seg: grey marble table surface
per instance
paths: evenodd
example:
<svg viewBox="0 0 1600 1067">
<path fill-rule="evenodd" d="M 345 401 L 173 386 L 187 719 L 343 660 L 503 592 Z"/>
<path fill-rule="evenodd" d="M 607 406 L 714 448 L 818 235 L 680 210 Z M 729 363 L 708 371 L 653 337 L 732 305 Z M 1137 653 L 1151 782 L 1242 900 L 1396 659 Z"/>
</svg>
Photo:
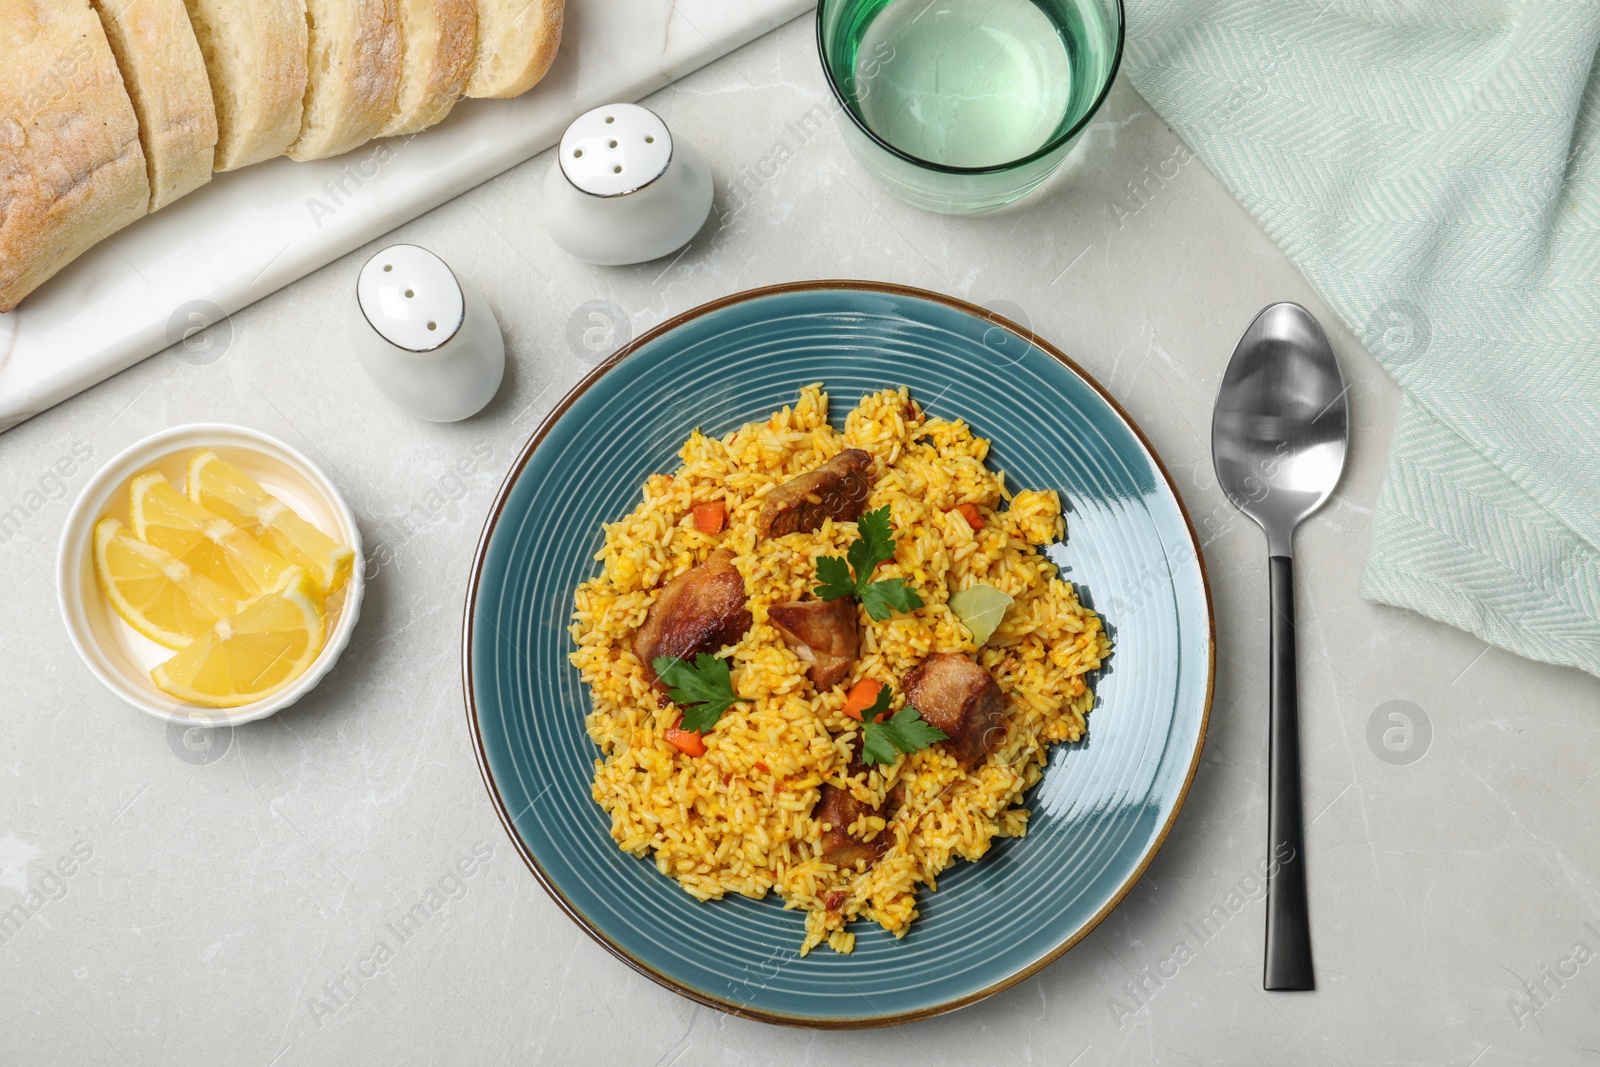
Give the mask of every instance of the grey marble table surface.
<svg viewBox="0 0 1600 1067">
<path fill-rule="evenodd" d="M 964 220 L 925 215 L 890 198 L 847 154 L 803 18 L 728 56 L 646 101 L 710 160 L 718 181 L 713 219 L 681 256 L 632 268 L 588 268 L 557 250 L 539 222 L 546 153 L 391 234 L 434 249 L 485 293 L 505 329 L 510 365 L 502 392 L 480 416 L 451 426 L 420 423 L 386 401 L 357 366 L 344 329 L 361 250 L 0 437 L 0 710 L 0 1064 L 803 1064 L 1526 1064 L 1600 1062 L 1600 681 L 1520 659 L 1424 618 L 1364 602 L 1357 591 L 1398 391 L 1251 218 L 1123 80 L 1072 162 L 1041 193 L 996 215 Z M 469 563 L 489 502 L 522 443 L 556 402 L 611 346 L 703 301 L 759 284 L 832 277 L 890 280 L 956 295 L 1019 319 L 1069 353 L 1120 399 L 1173 471 L 1203 542 L 1217 610 L 1218 674 L 1209 738 L 1185 808 L 1146 877 L 1090 936 L 1046 970 L 991 1000 L 928 1022 L 868 1032 L 806 1032 L 731 1018 L 673 995 L 614 960 L 557 909 L 521 862 L 496 819 L 477 770 L 461 700 L 460 627 Z M 334 673 L 288 712 L 198 741 L 118 703 L 77 660 L 57 615 L 52 567 L 62 519 L 91 472 L 130 442 L 171 424 L 206 419 L 240 422 L 282 437 L 322 463 L 358 512 L 369 554 L 382 552 L 353 641 Z M 1214 482 L 1208 450 L 1211 400 L 1235 340 L 1263 304 L 1299 300 L 1324 321 L 1351 385 L 1351 457 L 1338 493 L 1298 536 L 1300 670 L 1310 899 L 1320 988 L 1312 995 L 1261 991 L 1267 716 L 1267 575 L 1262 534 L 1229 507 Z M 440 902 L 398 938 L 389 924 L 426 898 Z"/>
</svg>

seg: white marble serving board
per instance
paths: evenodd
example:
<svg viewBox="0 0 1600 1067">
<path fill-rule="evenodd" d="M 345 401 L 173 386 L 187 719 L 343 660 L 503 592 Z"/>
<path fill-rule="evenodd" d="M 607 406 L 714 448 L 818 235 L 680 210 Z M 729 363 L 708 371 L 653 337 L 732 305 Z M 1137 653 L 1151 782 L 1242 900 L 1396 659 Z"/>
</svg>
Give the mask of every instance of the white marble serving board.
<svg viewBox="0 0 1600 1067">
<path fill-rule="evenodd" d="M 560 54 L 543 82 L 517 100 L 463 100 L 444 123 L 413 137 L 377 141 L 339 157 L 308 163 L 279 159 L 216 177 L 209 185 L 99 243 L 0 319 L 0 433 L 182 339 L 187 330 L 233 312 L 551 146 L 574 116 L 606 102 L 636 100 L 809 9 L 815 0 L 567 0 L 566 27 Z"/>
</svg>

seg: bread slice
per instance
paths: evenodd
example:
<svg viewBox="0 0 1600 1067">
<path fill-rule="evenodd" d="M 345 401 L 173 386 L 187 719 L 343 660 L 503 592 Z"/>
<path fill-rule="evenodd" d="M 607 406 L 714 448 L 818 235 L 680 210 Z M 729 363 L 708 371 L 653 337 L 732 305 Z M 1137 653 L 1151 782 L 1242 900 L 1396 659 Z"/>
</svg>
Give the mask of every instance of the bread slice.
<svg viewBox="0 0 1600 1067">
<path fill-rule="evenodd" d="M 150 194 L 137 120 L 100 21 L 86 0 L 0 0 L 0 173 L 0 312 L 9 312 L 31 291 L 99 239 L 146 214 Z"/>
<path fill-rule="evenodd" d="M 307 76 L 307 30 L 304 0 L 184 0 L 206 67 L 215 105 L 218 131 L 214 165 L 216 171 L 232 170 L 281 155 L 299 134 Z"/>
<path fill-rule="evenodd" d="M 478 15 L 477 59 L 465 93 L 474 98 L 516 96 L 530 88 L 542 78 L 553 60 L 560 42 L 564 9 L 563 0 L 476 0 Z"/>
<path fill-rule="evenodd" d="M 287 154 L 296 160 L 311 160 L 343 153 L 373 138 L 384 128 L 394 108 L 400 80 L 401 50 L 397 0 L 308 0 L 309 42 L 308 78 L 302 130 Z"/>
<path fill-rule="evenodd" d="M 402 67 L 395 109 L 379 136 L 392 136 L 414 133 L 442 121 L 462 94 L 475 62 L 477 33 L 477 0 L 399 0 L 398 8 L 401 31 Z"/>
<path fill-rule="evenodd" d="M 156 211 L 210 180 L 217 134 L 216 114 L 206 70 L 183 0 L 93 0 L 135 111 L 151 191 L 149 210 Z"/>
</svg>

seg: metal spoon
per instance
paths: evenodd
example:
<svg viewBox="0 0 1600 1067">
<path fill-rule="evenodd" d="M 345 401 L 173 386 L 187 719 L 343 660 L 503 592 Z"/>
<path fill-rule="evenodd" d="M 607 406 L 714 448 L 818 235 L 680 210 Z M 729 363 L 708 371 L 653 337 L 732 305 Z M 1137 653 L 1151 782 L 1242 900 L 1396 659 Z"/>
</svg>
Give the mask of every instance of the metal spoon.
<svg viewBox="0 0 1600 1067">
<path fill-rule="evenodd" d="M 1241 338 L 1225 371 L 1214 410 L 1212 430 L 1213 461 L 1218 480 L 1231 502 L 1263 528 L 1268 542 L 1271 609 L 1271 640 L 1269 766 L 1269 865 L 1267 879 L 1264 988 L 1268 990 L 1311 990 L 1314 982 L 1306 897 L 1299 757 L 1292 540 L 1295 527 L 1324 503 L 1339 481 L 1346 453 L 1348 425 L 1347 392 L 1335 355 L 1315 318 L 1300 305 L 1284 302 L 1263 308 Z"/>
</svg>

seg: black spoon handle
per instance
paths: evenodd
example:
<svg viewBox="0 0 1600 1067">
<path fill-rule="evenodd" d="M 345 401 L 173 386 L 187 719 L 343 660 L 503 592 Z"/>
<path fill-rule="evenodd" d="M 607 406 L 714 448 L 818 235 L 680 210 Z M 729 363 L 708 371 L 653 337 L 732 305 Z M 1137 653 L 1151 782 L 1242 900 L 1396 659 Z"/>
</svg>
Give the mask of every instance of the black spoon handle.
<svg viewBox="0 0 1600 1067">
<path fill-rule="evenodd" d="M 1290 556 L 1274 555 L 1269 558 L 1271 597 L 1271 695 L 1269 745 L 1269 863 L 1267 878 L 1264 990 L 1310 990 L 1315 989 L 1309 929 L 1304 859 L 1297 692 L 1293 570 Z"/>
</svg>

